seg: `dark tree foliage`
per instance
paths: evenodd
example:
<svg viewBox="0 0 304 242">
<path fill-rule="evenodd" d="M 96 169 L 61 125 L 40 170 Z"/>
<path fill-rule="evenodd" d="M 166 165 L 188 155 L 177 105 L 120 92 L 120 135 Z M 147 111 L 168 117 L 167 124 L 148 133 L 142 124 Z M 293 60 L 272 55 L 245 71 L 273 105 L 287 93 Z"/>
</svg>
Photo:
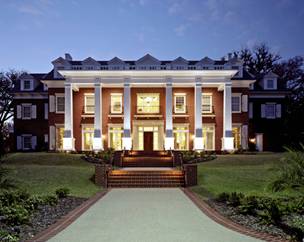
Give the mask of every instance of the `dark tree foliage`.
<svg viewBox="0 0 304 242">
<path fill-rule="evenodd" d="M 0 158 L 5 154 L 6 150 L 6 143 L 8 133 L 7 128 L 7 123 L 11 118 L 13 115 L 13 93 L 12 95 L 13 88 L 15 81 L 19 78 L 20 74 L 21 73 L 16 71 L 12 70 L 11 71 L 4 73 L 0 73 Z"/>
</svg>

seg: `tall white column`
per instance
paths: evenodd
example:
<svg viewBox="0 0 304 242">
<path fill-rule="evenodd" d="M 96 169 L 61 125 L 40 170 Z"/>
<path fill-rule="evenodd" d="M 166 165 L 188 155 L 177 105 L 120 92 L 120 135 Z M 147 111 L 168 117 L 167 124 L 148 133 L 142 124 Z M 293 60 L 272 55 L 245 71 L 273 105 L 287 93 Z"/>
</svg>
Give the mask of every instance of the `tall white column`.
<svg viewBox="0 0 304 242">
<path fill-rule="evenodd" d="M 165 150 L 169 150 L 174 149 L 174 144 L 173 129 L 172 110 L 172 84 L 171 79 L 169 79 L 167 80 L 166 89 L 166 131 L 165 146 Z"/>
<path fill-rule="evenodd" d="M 102 107 L 102 88 L 100 83 L 95 83 L 94 86 L 94 94 L 95 104 L 94 109 L 95 107 L 94 118 L 94 130 L 93 145 L 93 149 L 94 151 L 98 151 L 103 150 L 102 130 L 102 111 L 101 113 Z M 98 78 L 97 81 L 99 80 Z"/>
<path fill-rule="evenodd" d="M 124 84 L 124 122 L 123 139 L 122 137 L 123 145 L 123 149 L 127 150 L 131 150 L 132 148 L 131 128 L 131 103 L 130 105 L 131 99 L 131 93 L 129 80 L 130 79 L 126 78 Z"/>
<path fill-rule="evenodd" d="M 195 131 L 194 146 L 194 150 L 195 150 L 199 151 L 204 149 L 203 137 L 202 126 L 202 87 L 201 78 L 197 78 L 196 80 L 195 87 L 195 101 L 194 99 L 195 105 Z"/>
<path fill-rule="evenodd" d="M 73 95 L 72 84 L 70 83 L 66 83 L 64 84 L 65 88 L 65 103 L 64 122 L 64 131 L 63 146 L 63 150 L 69 151 L 74 150 L 74 146 L 73 129 Z"/>
<path fill-rule="evenodd" d="M 224 150 L 229 151 L 234 150 L 234 139 L 232 133 L 232 105 L 231 101 L 232 97 L 232 84 L 230 83 L 226 83 L 224 87 L 223 94 L 223 131 L 222 146 L 222 150 Z"/>
</svg>

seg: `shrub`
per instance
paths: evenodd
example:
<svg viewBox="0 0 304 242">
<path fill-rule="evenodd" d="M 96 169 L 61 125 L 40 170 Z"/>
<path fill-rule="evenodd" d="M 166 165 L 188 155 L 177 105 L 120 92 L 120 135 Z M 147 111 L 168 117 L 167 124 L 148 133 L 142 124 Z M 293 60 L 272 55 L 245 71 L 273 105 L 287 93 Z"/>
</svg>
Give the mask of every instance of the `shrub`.
<svg viewBox="0 0 304 242">
<path fill-rule="evenodd" d="M 239 206 L 241 203 L 241 199 L 245 198 L 243 197 L 245 196 L 241 193 L 232 192 L 229 196 L 229 199 L 227 204 L 228 204 L 235 207 Z"/>
<path fill-rule="evenodd" d="M 59 199 L 64 198 L 65 198 L 69 195 L 70 191 L 68 188 L 60 188 L 55 191 L 55 192 L 57 196 Z"/>
<path fill-rule="evenodd" d="M 0 241 L 7 242 L 15 242 L 19 241 L 19 238 L 15 235 L 11 234 L 6 231 L 0 230 Z"/>
<path fill-rule="evenodd" d="M 284 148 L 289 152 L 282 158 L 282 162 L 279 166 L 278 169 L 278 174 L 276 178 L 269 184 L 271 190 L 276 192 L 288 188 L 293 188 L 304 187 L 304 145 L 300 143 L 301 149 L 302 150 L 297 150 L 288 148 Z"/>
<path fill-rule="evenodd" d="M 20 225 L 28 222 L 29 220 L 30 214 L 27 209 L 26 209 L 21 205 L 15 204 L 17 205 L 11 206 L 3 207 L 0 209 L 0 213 L 3 217 L 4 215 L 4 220 L 6 224 L 14 226 L 16 225 Z"/>
<path fill-rule="evenodd" d="M 248 196 L 241 199 L 241 203 L 238 208 L 240 213 L 245 214 L 256 215 L 256 212 L 258 208 L 258 201 L 256 197 L 254 196 Z"/>
<path fill-rule="evenodd" d="M 224 192 L 222 193 L 221 193 L 217 196 L 216 201 L 221 202 L 227 202 L 229 199 L 229 193 Z"/>
<path fill-rule="evenodd" d="M 279 224 L 281 221 L 281 213 L 275 201 L 271 201 L 271 203 L 264 207 L 264 210 L 260 211 L 257 213 L 263 223 L 268 224 Z"/>
<path fill-rule="evenodd" d="M 2 205 L 3 206 L 9 206 L 13 204 L 18 204 L 23 203 L 30 198 L 30 194 L 25 191 L 18 190 L 16 191 L 7 191 L 3 192 L 0 196 L 0 202 Z"/>
<path fill-rule="evenodd" d="M 12 188 L 16 188 L 16 186 L 15 182 L 7 177 L 10 171 L 9 169 L 5 168 L 4 167 L 0 165 L 0 190 L 8 190 Z"/>
<path fill-rule="evenodd" d="M 53 195 L 48 195 L 44 197 L 43 200 L 45 204 L 48 204 L 52 206 L 56 205 L 58 202 L 58 197 Z"/>
</svg>

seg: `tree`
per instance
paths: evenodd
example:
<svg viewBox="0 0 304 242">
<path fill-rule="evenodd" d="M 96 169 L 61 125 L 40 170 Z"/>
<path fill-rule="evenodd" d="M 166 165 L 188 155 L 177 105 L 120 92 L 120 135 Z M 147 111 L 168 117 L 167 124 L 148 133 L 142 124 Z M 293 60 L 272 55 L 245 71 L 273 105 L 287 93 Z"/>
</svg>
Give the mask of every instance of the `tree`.
<svg viewBox="0 0 304 242">
<path fill-rule="evenodd" d="M 21 73 L 13 70 L 10 71 L 5 73 L 0 73 L 0 159 L 5 153 L 5 143 L 7 136 L 7 123 L 11 118 L 13 115 L 13 90 L 14 84 L 17 80 L 19 77 Z"/>
</svg>

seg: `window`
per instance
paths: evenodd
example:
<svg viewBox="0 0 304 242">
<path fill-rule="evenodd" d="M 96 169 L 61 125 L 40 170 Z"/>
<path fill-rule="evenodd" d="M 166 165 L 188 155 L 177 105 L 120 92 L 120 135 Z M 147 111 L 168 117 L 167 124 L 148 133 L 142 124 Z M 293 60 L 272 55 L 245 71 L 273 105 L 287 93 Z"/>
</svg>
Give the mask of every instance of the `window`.
<svg viewBox="0 0 304 242">
<path fill-rule="evenodd" d="M 176 125 L 173 130 L 174 138 L 174 149 L 179 150 L 188 150 L 188 138 L 189 130 L 187 125 Z"/>
<path fill-rule="evenodd" d="M 25 136 L 22 136 L 22 140 L 23 150 L 27 150 L 32 149 L 32 137 L 29 135 Z"/>
<path fill-rule="evenodd" d="M 232 106 L 232 112 L 237 113 L 241 112 L 241 94 L 232 94 L 231 104 Z"/>
<path fill-rule="evenodd" d="M 277 86 L 276 79 L 264 79 L 264 89 L 267 90 L 273 90 L 277 89 Z"/>
<path fill-rule="evenodd" d="M 56 95 L 56 113 L 64 113 L 65 109 L 65 101 L 64 94 L 62 95 Z"/>
<path fill-rule="evenodd" d="M 212 95 L 210 94 L 203 94 L 202 97 L 202 112 L 205 113 L 212 113 Z"/>
<path fill-rule="evenodd" d="M 31 114 L 32 116 L 31 111 L 31 104 L 23 104 L 22 107 L 22 119 L 31 119 Z"/>
<path fill-rule="evenodd" d="M 117 93 L 112 93 L 111 96 L 111 113 L 122 113 L 122 94 L 119 93 L 115 94 Z"/>
<path fill-rule="evenodd" d="M 233 125 L 232 129 L 232 133 L 234 140 L 234 146 L 236 149 L 240 149 L 241 147 L 241 126 L 239 125 Z"/>
<path fill-rule="evenodd" d="M 276 105 L 274 104 L 266 104 L 265 107 L 265 114 L 266 118 L 275 118 L 276 116 Z"/>
<path fill-rule="evenodd" d="M 203 124 L 203 139 L 205 150 L 215 150 L 215 129 L 214 125 Z"/>
<path fill-rule="evenodd" d="M 64 127 L 62 126 L 57 126 L 56 129 L 56 150 L 63 150 L 63 145 L 64 131 Z"/>
<path fill-rule="evenodd" d="M 21 90 L 33 90 L 33 80 L 23 80 L 21 84 Z"/>
<path fill-rule="evenodd" d="M 115 150 L 122 150 L 122 145 L 123 127 L 121 126 L 114 126 L 109 128 L 109 148 L 113 148 Z"/>
<path fill-rule="evenodd" d="M 175 107 L 174 112 L 177 113 L 186 113 L 186 94 L 175 94 L 174 97 Z"/>
<path fill-rule="evenodd" d="M 85 113 L 94 113 L 95 109 L 95 101 L 94 94 L 85 94 L 85 105 L 84 103 L 85 107 Z"/>
<path fill-rule="evenodd" d="M 274 80 L 270 79 L 266 81 L 267 90 L 268 89 L 273 89 L 274 87 Z"/>
<path fill-rule="evenodd" d="M 94 128 L 92 127 L 83 127 L 82 132 L 83 144 L 82 149 L 85 150 L 93 150 L 93 144 L 94 132 Z"/>
<path fill-rule="evenodd" d="M 147 93 L 143 93 L 145 94 L 138 94 L 137 97 L 137 112 L 140 113 L 159 113 L 160 108 L 159 105 L 160 101 L 159 94 Z"/>
</svg>

